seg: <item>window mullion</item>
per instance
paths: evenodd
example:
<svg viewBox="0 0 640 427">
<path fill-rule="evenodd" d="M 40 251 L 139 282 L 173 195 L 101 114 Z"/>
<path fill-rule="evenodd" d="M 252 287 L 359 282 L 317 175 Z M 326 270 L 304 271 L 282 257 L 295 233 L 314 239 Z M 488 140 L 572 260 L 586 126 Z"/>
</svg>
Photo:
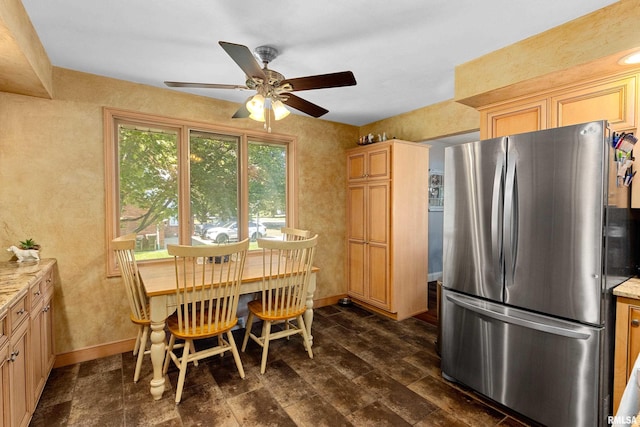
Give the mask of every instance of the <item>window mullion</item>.
<svg viewBox="0 0 640 427">
<path fill-rule="evenodd" d="M 249 199 L 248 195 L 249 191 L 248 180 L 248 138 L 246 134 L 240 138 L 239 157 L 239 178 L 238 176 L 239 203 L 238 212 L 239 216 L 238 227 L 240 231 L 240 239 L 247 238 L 249 217 Z"/>
<path fill-rule="evenodd" d="M 191 217 L 190 176 L 190 136 L 189 138 L 190 129 L 186 126 L 182 126 L 178 138 L 178 171 L 179 175 L 178 182 L 178 209 L 179 231 L 179 240 L 180 244 L 191 245 Z"/>
</svg>

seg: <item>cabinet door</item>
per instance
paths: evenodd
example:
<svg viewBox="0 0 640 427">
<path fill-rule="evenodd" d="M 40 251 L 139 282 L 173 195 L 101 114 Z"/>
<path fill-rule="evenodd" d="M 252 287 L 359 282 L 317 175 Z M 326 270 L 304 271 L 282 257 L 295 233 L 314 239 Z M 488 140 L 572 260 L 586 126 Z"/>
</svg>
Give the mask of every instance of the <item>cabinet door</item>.
<svg viewBox="0 0 640 427">
<path fill-rule="evenodd" d="M 552 97 L 552 127 L 557 127 L 599 120 L 608 120 L 612 130 L 635 128 L 635 105 L 636 77 L 632 76 L 627 78 L 595 84 L 556 96 Z"/>
<path fill-rule="evenodd" d="M 481 113 L 481 116 L 485 116 L 482 122 L 486 124 L 486 131 L 481 134 L 482 139 L 492 138 L 545 129 L 547 128 L 547 101 L 544 99 L 539 100 L 518 105 L 508 106 L 502 106 Z"/>
<path fill-rule="evenodd" d="M 366 193 L 367 185 L 363 183 L 358 185 L 352 185 L 348 187 L 348 196 L 347 200 L 348 208 L 348 221 L 347 225 L 348 241 L 347 265 L 348 273 L 348 293 L 353 296 L 363 298 L 365 297 L 365 236 L 366 200 Z"/>
<path fill-rule="evenodd" d="M 371 146 L 369 149 L 350 154 L 347 160 L 347 172 L 348 180 L 352 181 L 368 179 L 388 179 L 390 175 L 390 162 L 391 152 L 388 144 L 378 147 Z"/>
<path fill-rule="evenodd" d="M 380 245 L 373 243 L 367 244 L 368 260 L 368 301 L 372 304 L 391 311 L 390 300 L 390 287 L 388 277 L 388 251 L 386 245 Z"/>
<path fill-rule="evenodd" d="M 369 184 L 367 194 L 368 201 L 367 202 L 368 219 L 367 236 L 366 241 L 382 245 L 387 245 L 389 237 L 389 182 L 381 182 L 383 183 Z"/>
<path fill-rule="evenodd" d="M 629 309 L 628 342 L 627 349 L 627 366 L 626 377 L 629 378 L 635 361 L 640 353 L 640 307 L 634 306 L 630 306 Z"/>
<path fill-rule="evenodd" d="M 363 242 L 358 242 L 348 241 L 348 292 L 350 296 L 366 299 L 365 286 L 365 250 L 366 244 Z"/>
<path fill-rule="evenodd" d="M 12 333 L 10 342 L 9 369 L 9 386 L 10 412 L 11 426 L 19 427 L 28 425 L 30 415 L 30 410 L 29 406 L 30 400 L 28 361 L 27 357 L 28 351 L 28 338 L 29 340 L 28 327 L 29 323 L 27 319 L 16 329 Z"/>
<path fill-rule="evenodd" d="M 617 413 L 620 402 L 636 359 L 640 351 L 640 307 L 637 300 L 618 296 L 616 304 L 615 349 L 614 360 L 613 406 L 613 414 Z"/>
<path fill-rule="evenodd" d="M 31 344 L 30 351 L 31 376 L 30 389 L 32 393 L 31 398 L 35 405 L 46 382 L 45 365 L 43 358 L 43 341 L 44 319 L 43 302 L 41 298 L 38 304 L 32 308 L 31 312 L 30 341 Z"/>
<path fill-rule="evenodd" d="M 10 407 L 9 396 L 10 392 L 9 379 L 9 346 L 7 341 L 2 345 L 0 345 L 0 427 L 6 427 L 10 426 Z"/>
<path fill-rule="evenodd" d="M 368 154 L 367 162 L 368 162 L 366 175 L 368 179 L 388 179 L 390 176 L 390 160 L 391 154 L 389 146 L 385 146 L 378 149 L 372 149 Z"/>
<path fill-rule="evenodd" d="M 55 359 L 54 335 L 53 312 L 53 289 L 51 289 L 51 293 L 46 297 L 43 309 L 43 325 L 42 323 L 43 335 L 42 345 L 43 363 L 45 381 L 54 365 Z"/>
<path fill-rule="evenodd" d="M 390 289 L 388 269 L 389 262 L 388 255 L 388 246 L 390 229 L 389 224 L 390 197 L 389 192 L 390 188 L 389 182 L 369 183 L 367 194 L 368 201 L 367 206 L 368 214 L 367 241 L 366 250 L 368 254 L 367 263 L 367 288 L 370 302 L 383 308 L 390 309 Z"/>
<path fill-rule="evenodd" d="M 364 185 L 353 185 L 348 187 L 348 222 L 347 226 L 348 232 L 348 239 L 353 240 L 364 241 L 366 237 L 365 234 L 366 196 L 365 192 L 367 187 Z"/>
<path fill-rule="evenodd" d="M 349 180 L 357 180 L 365 178 L 366 170 L 366 152 L 359 152 L 348 156 L 347 165 L 347 175 Z"/>
</svg>

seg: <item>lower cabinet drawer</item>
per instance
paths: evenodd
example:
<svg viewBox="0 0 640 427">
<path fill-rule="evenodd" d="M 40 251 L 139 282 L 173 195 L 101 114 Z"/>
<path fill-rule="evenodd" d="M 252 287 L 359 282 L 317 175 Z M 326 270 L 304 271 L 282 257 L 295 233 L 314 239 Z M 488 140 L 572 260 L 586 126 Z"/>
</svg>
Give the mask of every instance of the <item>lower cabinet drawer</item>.
<svg viewBox="0 0 640 427">
<path fill-rule="evenodd" d="M 27 305 L 27 296 L 26 294 L 12 305 L 9 309 L 9 313 L 8 315 L 10 328 L 13 332 L 19 326 L 21 322 L 27 318 L 29 314 L 29 311 Z"/>
</svg>

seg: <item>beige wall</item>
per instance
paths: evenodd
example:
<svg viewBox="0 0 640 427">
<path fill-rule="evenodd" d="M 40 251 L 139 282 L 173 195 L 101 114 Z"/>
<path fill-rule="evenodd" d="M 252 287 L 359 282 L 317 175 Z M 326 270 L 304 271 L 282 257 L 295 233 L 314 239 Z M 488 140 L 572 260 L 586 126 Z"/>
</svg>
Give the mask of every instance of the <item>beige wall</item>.
<svg viewBox="0 0 640 427">
<path fill-rule="evenodd" d="M 103 126 L 103 106 L 229 126 L 261 128 L 261 124 L 248 120 L 230 120 L 237 104 L 61 69 L 53 68 L 54 100 L 50 100 L 0 92 L 0 237 L 5 247 L 31 236 L 42 245 L 42 256 L 58 258 L 60 279 L 55 292 L 56 353 L 62 353 L 134 337 L 134 329 L 128 319 L 128 308 L 120 280 L 106 278 L 105 201 Z M 346 293 L 344 279 L 345 191 L 345 148 L 355 146 L 358 131 L 356 127 L 292 115 L 285 120 L 272 125 L 272 131 L 297 136 L 299 226 L 317 231 L 320 235 L 316 264 L 320 267 L 317 297 L 322 298 Z M 10 253 L 3 252 L 2 260 L 10 260 Z"/>
<path fill-rule="evenodd" d="M 388 138 L 394 137 L 408 141 L 422 141 L 476 131 L 479 129 L 480 115 L 478 111 L 465 105 L 450 100 L 435 104 L 365 125 L 360 128 L 361 135 L 372 133 L 376 136 L 385 132 Z"/>
</svg>

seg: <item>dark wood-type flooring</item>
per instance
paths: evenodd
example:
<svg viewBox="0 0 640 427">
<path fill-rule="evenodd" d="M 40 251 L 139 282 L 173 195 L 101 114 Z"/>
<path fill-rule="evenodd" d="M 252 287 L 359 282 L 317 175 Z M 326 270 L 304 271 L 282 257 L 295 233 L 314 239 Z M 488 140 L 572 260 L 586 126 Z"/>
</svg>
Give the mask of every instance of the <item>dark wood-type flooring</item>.
<svg viewBox="0 0 640 427">
<path fill-rule="evenodd" d="M 273 342 L 270 349 L 266 374 L 260 375 L 260 348 L 250 340 L 246 353 L 240 353 L 247 378 L 240 379 L 230 354 L 202 360 L 198 366 L 189 365 L 181 404 L 173 402 L 178 370 L 174 368 L 168 372 L 167 388 L 161 400 L 153 401 L 148 390 L 152 374 L 150 358 L 145 359 L 140 381 L 133 384 L 134 358 L 130 352 L 69 366 L 53 369 L 30 426 L 332 426 L 514 426 L 531 425 L 499 406 L 483 400 L 467 389 L 442 379 L 439 368 L 440 360 L 435 350 L 437 327 L 416 317 L 397 322 L 352 306 L 329 306 L 316 309 L 313 326 L 314 359 L 309 359 L 298 336 Z M 240 347 L 244 329 L 235 331 L 236 341 Z"/>
</svg>

